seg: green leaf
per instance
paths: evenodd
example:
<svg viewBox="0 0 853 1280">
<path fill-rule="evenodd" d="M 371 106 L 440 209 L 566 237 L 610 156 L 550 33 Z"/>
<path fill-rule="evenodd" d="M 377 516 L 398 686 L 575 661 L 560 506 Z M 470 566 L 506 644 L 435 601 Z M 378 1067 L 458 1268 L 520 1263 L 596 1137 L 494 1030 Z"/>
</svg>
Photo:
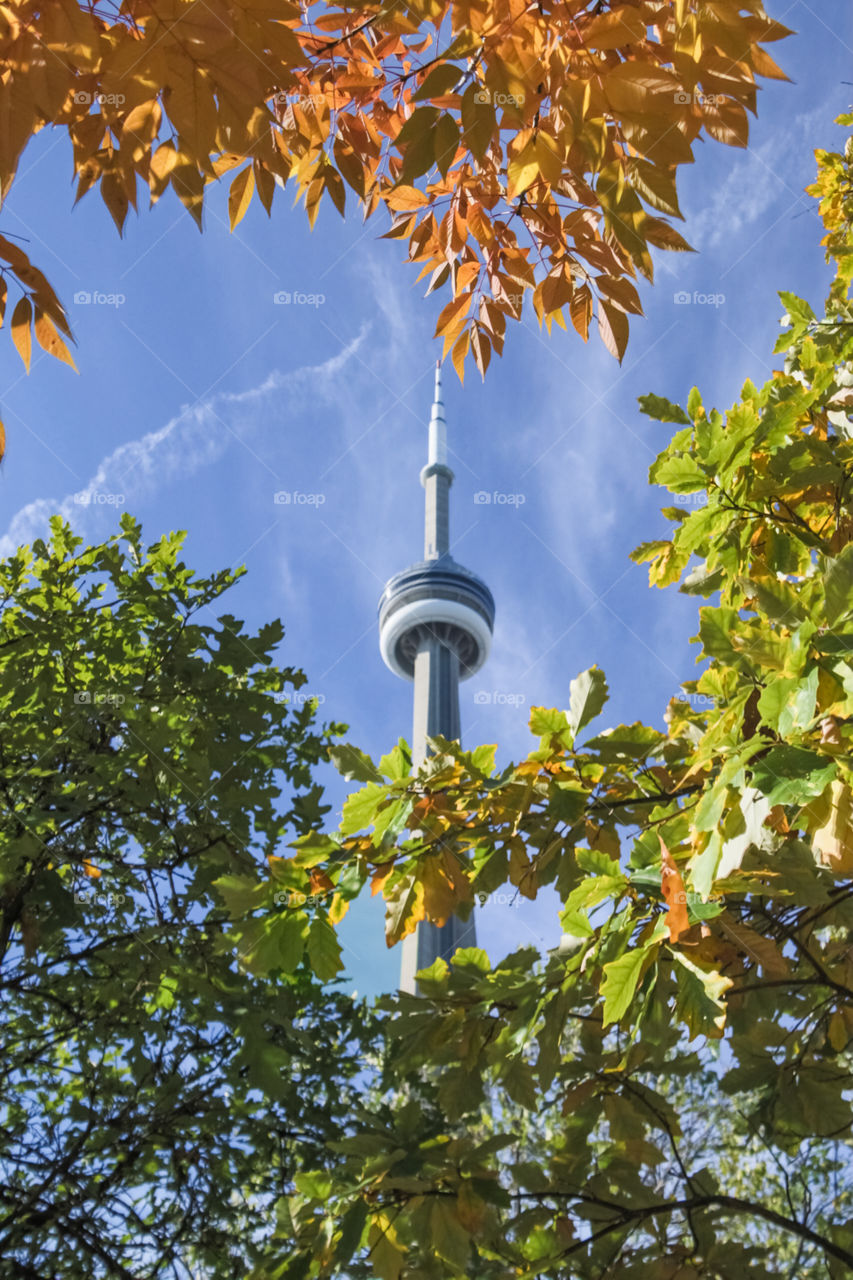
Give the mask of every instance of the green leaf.
<svg viewBox="0 0 853 1280">
<path fill-rule="evenodd" d="M 599 992 L 604 999 L 603 1016 L 604 1025 L 620 1021 L 630 1007 L 644 968 L 653 956 L 648 946 L 632 948 L 616 960 L 604 965 L 604 978 Z"/>
<path fill-rule="evenodd" d="M 825 616 L 827 624 L 832 628 L 842 618 L 848 615 L 853 607 L 853 543 L 849 543 L 839 555 L 830 561 L 824 576 L 825 604 Z"/>
<path fill-rule="evenodd" d="M 363 1199 L 358 1198 L 345 1213 L 341 1222 L 340 1237 L 335 1248 L 334 1260 L 338 1266 L 344 1266 L 349 1262 L 361 1243 L 367 1219 L 367 1207 Z"/>
<path fill-rule="evenodd" d="M 393 1227 L 390 1223 L 378 1221 L 375 1217 L 371 1224 L 368 1239 L 371 1269 L 375 1271 L 380 1280 L 399 1280 L 405 1255 L 397 1242 L 397 1237 Z"/>
<path fill-rule="evenodd" d="M 758 709 L 764 721 L 769 725 L 783 738 L 788 739 L 795 733 L 801 733 L 809 727 L 815 715 L 819 671 L 816 665 L 805 679 L 790 678 L 779 678 L 768 683 L 759 698 Z"/>
<path fill-rule="evenodd" d="M 549 789 L 549 807 L 551 812 L 556 819 L 571 826 L 583 813 L 589 798 L 589 792 L 580 783 L 553 781 Z"/>
<path fill-rule="evenodd" d="M 391 752 L 381 757 L 379 764 L 380 774 L 393 781 L 399 781 L 410 776 L 412 768 L 411 754 L 405 739 L 400 738 Z"/>
<path fill-rule="evenodd" d="M 532 733 L 541 737 L 558 735 L 569 729 L 569 722 L 565 712 L 554 708 L 548 709 L 534 705 L 531 709 L 529 720 L 529 726 Z"/>
<path fill-rule="evenodd" d="M 816 319 L 815 313 L 807 302 L 791 292 L 779 292 L 779 297 L 785 307 L 793 322 L 797 323 L 806 324 Z"/>
<path fill-rule="evenodd" d="M 345 835 L 351 835 L 364 830 L 373 824 L 379 806 L 385 799 L 388 793 L 387 785 L 380 785 L 370 782 L 366 787 L 348 797 L 343 806 L 340 831 Z"/>
<path fill-rule="evenodd" d="M 713 971 L 706 971 L 695 964 L 682 952 L 671 948 L 667 948 L 674 960 L 678 991 L 676 999 L 676 1015 L 684 1021 L 692 1039 L 700 1035 L 718 1038 L 722 1036 L 725 1023 L 725 1006 L 720 998 L 724 992 L 732 986 L 732 981 Z"/>
<path fill-rule="evenodd" d="M 752 766 L 752 780 L 755 787 L 766 796 L 770 805 L 783 804 L 795 804 L 802 805 L 813 796 L 819 795 L 836 775 L 837 767 L 835 761 L 805 748 L 785 745 L 773 748 Z"/>
<path fill-rule="evenodd" d="M 346 779 L 361 782 L 383 783 L 384 778 L 366 753 L 349 743 L 331 745 L 329 749 L 329 756 L 340 774 Z"/>
<path fill-rule="evenodd" d="M 341 947 L 334 929 L 323 917 L 317 917 L 311 923 L 308 934 L 307 947 L 309 961 L 316 976 L 323 981 L 331 980 L 343 967 L 341 956 Z"/>
<path fill-rule="evenodd" d="M 654 464 L 650 471 L 650 479 L 655 483 L 668 488 L 671 492 L 687 494 L 704 490 L 708 487 L 709 478 L 691 457 L 665 457 L 662 462 Z"/>
<path fill-rule="evenodd" d="M 324 1201 L 329 1197 L 333 1185 L 331 1176 L 326 1171 L 314 1171 L 310 1172 L 297 1172 L 294 1176 L 293 1181 L 298 1191 L 304 1196 L 314 1199 Z"/>
<path fill-rule="evenodd" d="M 459 1273 L 466 1273 L 471 1245 L 470 1236 L 461 1223 L 453 1203 L 447 1196 L 434 1196 L 430 1216 L 430 1251 L 446 1261 Z"/>
<path fill-rule="evenodd" d="M 627 883 L 626 878 L 618 872 L 617 863 L 617 874 L 597 874 L 585 880 L 570 893 L 559 917 L 563 930 L 576 937 L 592 937 L 593 931 L 585 912 L 607 899 L 618 899 L 624 891 Z"/>
<path fill-rule="evenodd" d="M 289 912 L 273 918 L 269 923 L 270 932 L 276 947 L 279 966 L 286 974 L 296 969 L 304 953 L 306 936 L 309 928 L 307 917 L 302 912 Z"/>
<path fill-rule="evenodd" d="M 657 421 L 687 425 L 691 425 L 691 420 L 680 406 L 671 402 L 663 397 L 652 394 L 638 397 L 641 412 L 647 416 Z"/>
<path fill-rule="evenodd" d="M 224 901 L 232 917 L 242 917 L 265 904 L 269 896 L 270 887 L 268 882 L 258 881 L 255 877 L 232 875 L 228 874 L 220 877 L 212 882 Z"/>
<path fill-rule="evenodd" d="M 569 727 L 574 738 L 592 720 L 601 712 L 608 698 L 608 690 L 605 675 L 596 665 L 581 674 L 571 682 L 570 689 Z"/>
</svg>

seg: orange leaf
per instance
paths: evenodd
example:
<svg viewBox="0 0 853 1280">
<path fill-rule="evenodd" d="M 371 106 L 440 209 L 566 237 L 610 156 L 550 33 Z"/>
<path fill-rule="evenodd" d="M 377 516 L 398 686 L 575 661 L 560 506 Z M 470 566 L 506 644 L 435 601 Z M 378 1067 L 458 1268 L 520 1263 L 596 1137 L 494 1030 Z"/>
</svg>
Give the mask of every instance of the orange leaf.
<svg viewBox="0 0 853 1280">
<path fill-rule="evenodd" d="M 11 329 L 13 341 L 24 364 L 29 373 L 32 347 L 31 334 L 32 306 L 29 298 L 24 296 L 17 302 L 12 315 Z"/>
<path fill-rule="evenodd" d="M 374 896 L 381 891 L 394 866 L 394 861 L 390 860 L 381 864 L 377 865 L 371 878 L 371 896 Z"/>
<path fill-rule="evenodd" d="M 40 346 L 49 354 L 68 364 L 77 371 L 74 361 L 65 343 L 58 333 L 50 317 L 37 307 L 35 313 L 34 329 L 36 338 Z"/>
<path fill-rule="evenodd" d="M 230 228 L 232 232 L 242 219 L 249 207 L 255 187 L 255 178 L 252 165 L 248 164 L 233 180 L 230 187 L 228 204 L 229 208 Z"/>
<path fill-rule="evenodd" d="M 333 883 L 329 877 L 325 872 L 312 869 L 310 872 L 310 886 L 312 895 L 320 895 L 334 889 Z"/>
<path fill-rule="evenodd" d="M 574 293 L 570 301 L 570 310 L 571 318 L 575 328 L 586 343 L 588 339 L 589 324 L 592 314 L 592 297 L 588 286 L 584 285 Z"/>
<path fill-rule="evenodd" d="M 612 305 L 600 299 L 598 317 L 599 332 L 608 350 L 613 355 L 621 362 L 627 346 L 629 331 L 629 323 L 625 314 Z"/>
<path fill-rule="evenodd" d="M 666 918 L 671 942 L 677 942 L 681 934 L 689 930 L 689 922 L 686 904 L 686 893 L 683 880 L 671 854 L 661 837 L 659 837 L 661 848 L 661 891 L 669 909 Z"/>
<path fill-rule="evenodd" d="M 85 873 L 88 877 L 97 879 L 102 875 L 101 871 L 88 860 L 84 860 L 83 867 Z"/>
<path fill-rule="evenodd" d="M 407 185 L 400 185 L 390 190 L 385 197 L 386 202 L 390 208 L 396 211 L 410 211 L 420 208 L 429 203 L 427 196 L 417 188 Z"/>
<path fill-rule="evenodd" d="M 471 348 L 475 363 L 484 381 L 491 356 L 491 346 L 485 330 L 475 325 L 471 331 Z"/>
<path fill-rule="evenodd" d="M 438 337 L 444 335 L 448 338 L 453 339 L 464 324 L 464 319 L 470 306 L 472 299 L 470 294 L 464 294 L 455 298 L 445 306 L 439 315 L 434 336 Z"/>
<path fill-rule="evenodd" d="M 458 338 L 453 346 L 452 355 L 452 360 L 453 364 L 461 383 L 464 383 L 464 362 L 470 346 L 470 331 L 466 328 Z M 452 337 L 445 338 L 445 354 L 448 345 L 452 341 Z"/>
</svg>

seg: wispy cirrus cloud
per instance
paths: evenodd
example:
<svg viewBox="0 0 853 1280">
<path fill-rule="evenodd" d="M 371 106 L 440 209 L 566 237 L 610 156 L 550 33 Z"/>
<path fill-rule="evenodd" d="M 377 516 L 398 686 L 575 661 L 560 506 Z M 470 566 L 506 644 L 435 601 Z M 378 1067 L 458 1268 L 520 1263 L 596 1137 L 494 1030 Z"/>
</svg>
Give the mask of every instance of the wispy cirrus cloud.
<svg viewBox="0 0 853 1280">
<path fill-rule="evenodd" d="M 10 555 L 19 546 L 47 533 L 49 519 L 56 514 L 71 521 L 79 531 L 99 511 L 116 512 L 124 507 L 128 490 L 132 487 L 135 501 L 179 478 L 183 480 L 219 460 L 236 443 L 249 447 L 235 428 L 235 418 L 272 395 L 287 392 L 291 409 L 295 409 L 304 397 L 329 394 L 335 379 L 348 365 L 368 335 L 366 325 L 338 354 L 319 364 L 284 372 L 273 370 L 259 385 L 237 392 L 216 392 L 184 408 L 164 425 L 135 440 L 124 442 L 106 456 L 83 488 L 60 499 L 40 498 L 29 502 L 15 513 L 0 540 L 0 556 Z M 245 423 L 251 429 L 254 420 Z"/>
</svg>

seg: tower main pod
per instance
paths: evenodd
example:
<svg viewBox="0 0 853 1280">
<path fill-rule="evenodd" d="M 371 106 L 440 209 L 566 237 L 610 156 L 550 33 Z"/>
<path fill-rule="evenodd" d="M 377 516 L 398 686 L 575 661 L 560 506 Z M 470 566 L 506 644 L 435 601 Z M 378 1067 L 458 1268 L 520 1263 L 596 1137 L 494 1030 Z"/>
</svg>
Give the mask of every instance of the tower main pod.
<svg viewBox="0 0 853 1280">
<path fill-rule="evenodd" d="M 493 597 L 485 583 L 451 557 L 449 547 L 449 492 L 454 476 L 447 463 L 446 423 L 441 395 L 441 372 L 437 364 L 429 433 L 428 460 L 419 477 L 425 489 L 425 522 L 424 559 L 388 580 L 379 604 L 380 651 L 385 662 L 396 675 L 414 682 L 413 765 L 416 769 L 427 754 L 427 738 L 439 735 L 451 740 L 460 740 L 459 682 L 477 673 L 486 660 L 490 649 L 495 609 Z M 430 966 L 440 956 L 448 960 L 458 947 L 477 944 L 473 914 L 466 923 L 453 916 L 441 928 L 425 920 L 402 942 L 401 989 L 414 993 L 416 971 Z"/>
</svg>

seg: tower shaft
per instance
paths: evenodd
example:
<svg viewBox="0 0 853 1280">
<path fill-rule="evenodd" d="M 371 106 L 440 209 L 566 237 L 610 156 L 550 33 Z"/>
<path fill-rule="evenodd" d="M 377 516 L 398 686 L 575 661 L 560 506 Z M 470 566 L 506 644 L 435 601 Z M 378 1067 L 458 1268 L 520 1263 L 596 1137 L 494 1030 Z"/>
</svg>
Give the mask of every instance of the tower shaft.
<svg viewBox="0 0 853 1280">
<path fill-rule="evenodd" d="M 459 663 L 457 653 L 442 641 L 437 628 L 425 626 L 416 652 L 414 672 L 413 767 L 418 767 L 426 757 L 426 738 L 439 735 L 450 740 L 460 740 L 459 683 Z"/>
<path fill-rule="evenodd" d="M 421 480 L 425 490 L 425 531 L 424 556 L 426 560 L 434 560 L 449 552 L 449 492 L 453 479 L 453 474 L 447 463 L 446 424 L 441 396 L 440 367 L 437 367 L 434 399 L 429 427 L 428 463 L 421 473 Z"/>
<path fill-rule="evenodd" d="M 451 558 L 449 530 L 449 493 L 454 476 L 447 462 L 446 424 L 441 394 L 440 366 L 436 370 L 434 399 L 429 426 L 428 460 L 420 475 L 425 491 L 424 561 L 392 577 L 386 585 L 379 607 L 381 653 L 391 671 L 414 682 L 413 731 L 413 767 L 418 768 L 428 756 L 427 739 L 440 736 L 450 741 L 460 741 L 459 683 L 479 670 L 489 654 L 494 620 L 494 599 L 485 584 Z M 406 992 L 416 991 L 416 971 L 430 967 L 438 957 L 449 960 L 458 948 L 477 945 L 473 913 L 465 923 L 453 915 L 442 927 L 423 920 L 402 943 L 400 987 Z"/>
</svg>

